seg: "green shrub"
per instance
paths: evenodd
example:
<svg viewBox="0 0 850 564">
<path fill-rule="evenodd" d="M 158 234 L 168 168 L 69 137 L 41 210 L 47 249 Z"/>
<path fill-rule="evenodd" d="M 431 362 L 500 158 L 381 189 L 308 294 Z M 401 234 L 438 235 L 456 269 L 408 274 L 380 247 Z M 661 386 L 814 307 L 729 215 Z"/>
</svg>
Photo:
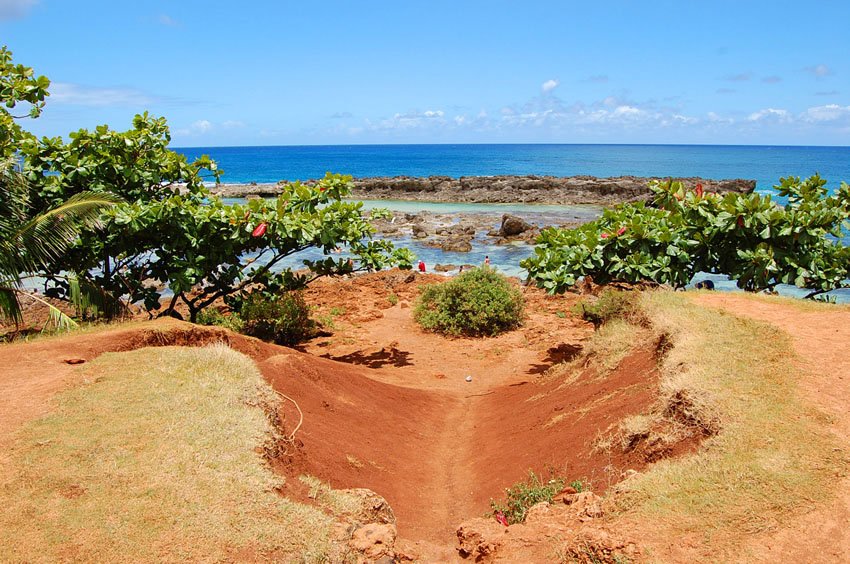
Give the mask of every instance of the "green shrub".
<svg viewBox="0 0 850 564">
<path fill-rule="evenodd" d="M 241 318 L 237 313 L 233 313 L 226 315 L 219 310 L 214 308 L 208 308 L 198 312 L 197 318 L 196 322 L 201 325 L 214 326 L 218 326 L 226 328 L 236 332 L 243 332 L 243 323 Z"/>
<path fill-rule="evenodd" d="M 528 509 L 540 502 L 551 502 L 554 496 L 563 490 L 565 481 L 559 478 L 554 478 L 545 483 L 541 482 L 540 478 L 530 470 L 528 480 L 524 482 L 520 482 L 505 490 L 507 499 L 503 505 L 491 499 L 490 505 L 494 512 L 501 511 L 510 524 L 521 523 L 525 520 Z"/>
<path fill-rule="evenodd" d="M 452 335 L 483 336 L 491 336 L 517 327 L 522 323 L 524 302 L 521 292 L 504 277 L 491 268 L 485 267 L 468 271 L 445 283 L 428 286 L 423 292 L 417 303 L 414 313 L 415 320 L 426 330 Z"/>
<path fill-rule="evenodd" d="M 284 345 L 291 346 L 310 338 L 315 335 L 315 323 L 310 317 L 310 309 L 300 292 L 288 292 L 283 294 L 272 296 L 262 292 L 253 292 L 243 299 L 241 310 L 241 316 L 244 326 L 244 333 L 265 340 Z"/>
<path fill-rule="evenodd" d="M 587 321 L 591 322 L 597 328 L 611 319 L 627 317 L 634 311 L 634 295 L 627 291 L 612 289 L 607 289 L 594 300 L 584 299 L 573 306 L 572 311 Z"/>
<path fill-rule="evenodd" d="M 850 185 L 844 183 L 830 195 L 825 181 L 816 175 L 806 180 L 795 177 L 784 178 L 776 188 L 778 196 L 788 200 L 784 206 L 777 205 L 770 195 L 733 193 L 718 194 L 705 192 L 700 184 L 688 191 L 681 182 L 666 181 L 650 184 L 655 199 L 651 205 L 642 202 L 625 204 L 604 211 L 599 219 L 572 229 L 547 229 L 541 232 L 533 255 L 520 263 L 537 285 L 552 293 L 560 293 L 575 285 L 582 277 L 591 276 L 596 283 L 649 281 L 681 288 L 686 286 L 697 272 L 725 273 L 735 280 L 740 288 L 750 291 L 772 289 L 779 284 L 791 284 L 811 290 L 808 297 L 850 285 L 850 247 L 841 242 L 847 233 L 842 229 L 850 216 Z"/>
</svg>

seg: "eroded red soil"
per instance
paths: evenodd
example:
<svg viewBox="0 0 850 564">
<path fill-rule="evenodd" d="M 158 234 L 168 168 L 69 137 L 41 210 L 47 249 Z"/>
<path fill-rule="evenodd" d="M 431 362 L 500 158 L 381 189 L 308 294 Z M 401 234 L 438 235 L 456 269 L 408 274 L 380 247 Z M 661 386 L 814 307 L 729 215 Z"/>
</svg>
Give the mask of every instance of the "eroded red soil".
<svg viewBox="0 0 850 564">
<path fill-rule="evenodd" d="M 297 474 L 310 473 L 338 488 L 367 487 L 382 495 L 394 509 L 400 537 L 416 542 L 420 556 L 440 559 L 454 557 L 455 532 L 460 521 L 487 513 L 490 500 L 533 471 L 546 478 L 550 473 L 591 482 L 598 493 L 617 481 L 625 468 L 640 469 L 641 461 L 614 457 L 592 448 L 599 433 L 626 416 L 646 410 L 655 400 L 657 376 L 653 347 L 631 353 L 612 374 L 598 374 L 589 367 L 570 380 L 544 377 L 548 368 L 578 354 L 593 328 L 568 312 L 576 296 L 551 298 L 534 289 L 525 290 L 529 315 L 523 329 L 490 339 L 449 339 L 421 331 L 411 318 L 411 306 L 421 284 L 439 282 L 442 278 L 393 272 L 362 277 L 354 281 L 327 281 L 312 287 L 307 298 L 334 329 L 302 347 L 301 351 L 270 345 L 220 330 L 166 320 L 0 347 L 0 447 L 5 451 L 22 423 L 49 411 L 52 395 L 79 380 L 81 373 L 63 361 L 72 358 L 91 360 L 101 353 L 154 345 L 193 345 L 222 340 L 251 357 L 275 389 L 297 401 L 305 420 L 295 436 L 297 447 L 275 462 L 276 470 L 288 476 L 289 493 L 299 496 Z M 287 401 L 280 407 L 287 432 L 299 421 L 294 406 Z"/>
</svg>

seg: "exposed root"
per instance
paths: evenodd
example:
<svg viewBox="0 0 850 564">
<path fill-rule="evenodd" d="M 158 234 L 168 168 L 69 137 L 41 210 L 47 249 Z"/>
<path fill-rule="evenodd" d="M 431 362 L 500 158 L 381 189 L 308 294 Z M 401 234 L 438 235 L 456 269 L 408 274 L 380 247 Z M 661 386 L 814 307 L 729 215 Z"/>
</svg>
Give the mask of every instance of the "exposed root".
<svg viewBox="0 0 850 564">
<path fill-rule="evenodd" d="M 296 401 L 290 397 L 276 390 L 274 390 L 277 395 L 283 399 L 291 402 L 295 407 L 299 414 L 299 421 L 291 433 L 286 438 L 287 442 L 294 443 L 296 433 L 302 425 L 304 420 L 303 413 L 301 409 Z"/>
</svg>

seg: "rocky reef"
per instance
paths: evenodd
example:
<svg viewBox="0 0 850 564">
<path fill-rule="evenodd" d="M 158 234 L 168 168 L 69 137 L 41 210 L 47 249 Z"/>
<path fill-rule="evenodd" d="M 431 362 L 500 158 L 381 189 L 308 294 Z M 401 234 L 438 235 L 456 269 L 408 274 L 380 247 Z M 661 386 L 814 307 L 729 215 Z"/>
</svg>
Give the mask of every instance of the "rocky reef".
<svg viewBox="0 0 850 564">
<path fill-rule="evenodd" d="M 585 204 L 607 206 L 650 199 L 649 182 L 661 179 L 629 176 L 602 178 L 590 176 L 556 177 L 550 176 L 525 175 L 521 176 L 481 176 L 454 178 L 446 176 L 412 177 L 407 176 L 363 178 L 353 180 L 355 185 L 352 196 L 358 199 L 377 199 L 440 202 L 488 203 L 530 203 L 572 205 Z M 673 179 L 681 181 L 688 187 L 693 187 L 700 183 L 707 192 L 752 192 L 757 184 L 754 180 L 739 179 L 719 180 L 690 177 Z M 213 188 L 213 192 L 226 197 L 273 196 L 281 192 L 279 184 L 263 184 L 223 185 Z"/>
</svg>

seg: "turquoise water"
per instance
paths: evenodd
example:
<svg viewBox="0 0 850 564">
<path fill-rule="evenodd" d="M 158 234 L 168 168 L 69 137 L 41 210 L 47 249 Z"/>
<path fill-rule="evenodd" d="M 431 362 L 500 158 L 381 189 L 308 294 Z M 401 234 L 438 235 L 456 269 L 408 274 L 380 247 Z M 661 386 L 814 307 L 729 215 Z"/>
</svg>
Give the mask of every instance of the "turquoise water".
<svg viewBox="0 0 850 564">
<path fill-rule="evenodd" d="M 529 174 L 563 176 L 579 175 L 608 176 L 698 176 L 717 179 L 740 178 L 756 180 L 758 192 L 771 193 L 779 178 L 791 175 L 805 177 L 818 172 L 835 189 L 842 180 L 850 182 L 850 147 L 638 145 L 358 145 L 350 146 L 226 147 L 175 149 L 191 158 L 208 153 L 225 171 L 222 181 L 227 183 L 274 182 L 281 180 L 305 180 L 321 177 L 328 171 L 350 174 L 357 177 L 378 176 L 445 176 L 456 177 L 474 175 Z M 498 227 L 498 216 L 505 212 L 516 213 L 535 223 L 552 224 L 575 219 L 593 219 L 601 209 L 588 206 L 557 206 L 514 204 L 465 204 L 398 201 L 371 201 L 363 203 L 366 208 L 385 207 L 403 213 L 426 211 L 434 213 L 486 213 L 494 216 L 493 227 Z M 410 248 L 432 269 L 435 264 L 480 264 L 488 254 L 492 263 L 508 275 L 523 276 L 518 262 L 531 254 L 531 247 L 526 245 L 488 246 L 481 235 L 474 243 L 474 251 L 469 253 L 446 253 L 406 237 L 396 239 L 397 244 Z M 698 275 L 697 280 L 709 278 L 716 282 L 718 289 L 735 289 L 734 284 L 717 275 Z M 304 258 L 317 259 L 321 254 L 311 251 L 301 256 L 291 258 L 284 266 L 300 267 Z M 806 291 L 782 286 L 780 293 L 799 295 Z M 850 301 L 850 291 L 840 291 L 840 301 Z"/>
</svg>

